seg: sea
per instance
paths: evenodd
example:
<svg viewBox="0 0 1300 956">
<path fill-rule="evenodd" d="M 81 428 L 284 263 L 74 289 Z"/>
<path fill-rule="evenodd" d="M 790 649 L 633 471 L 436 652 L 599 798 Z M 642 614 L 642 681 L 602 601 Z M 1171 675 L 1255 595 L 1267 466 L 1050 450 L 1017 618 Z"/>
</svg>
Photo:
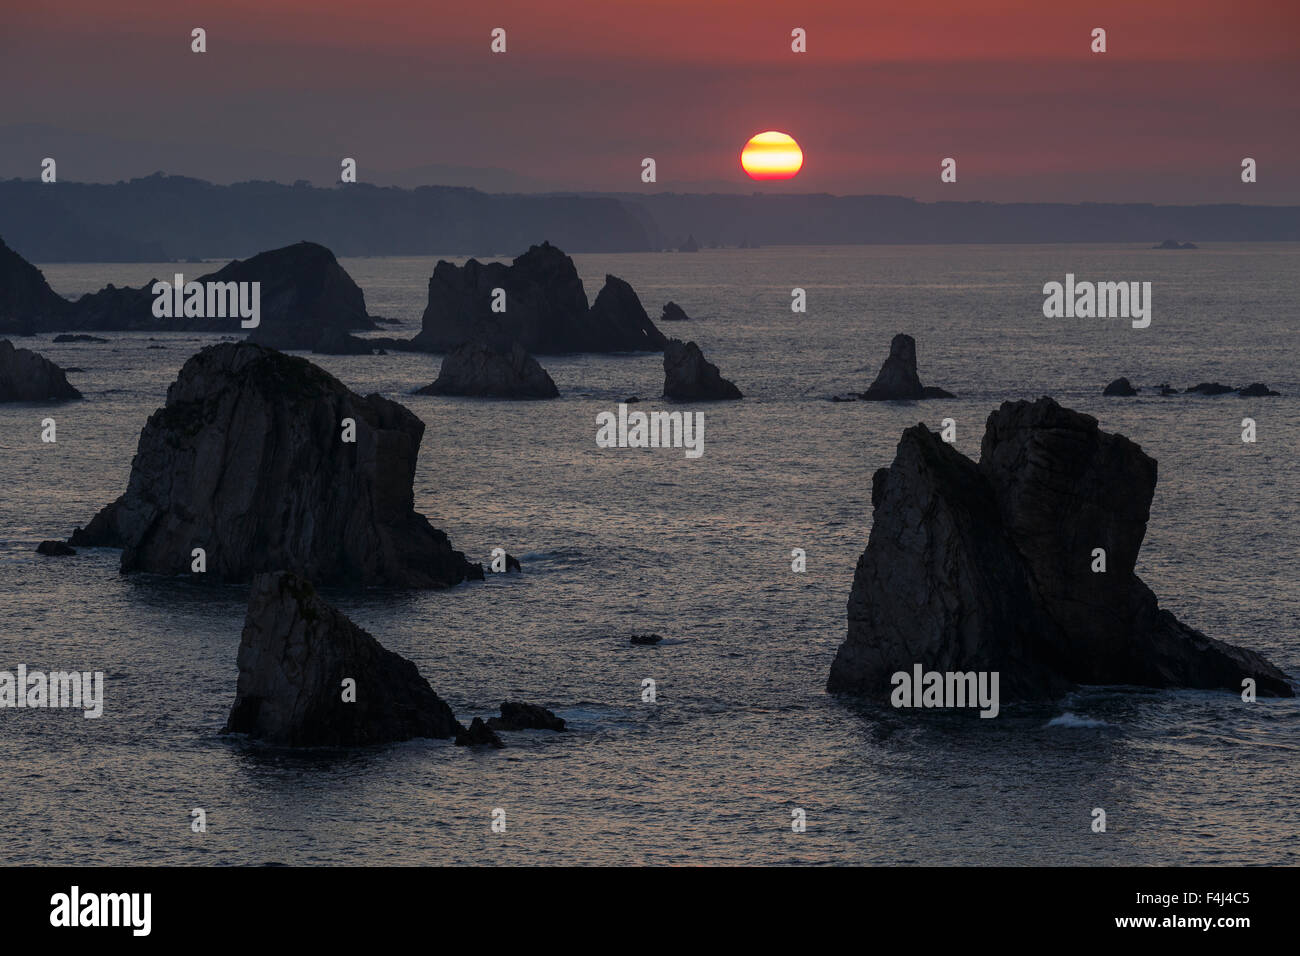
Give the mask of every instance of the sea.
<svg viewBox="0 0 1300 956">
<path fill-rule="evenodd" d="M 486 563 L 497 546 L 519 557 L 524 571 L 439 591 L 327 591 L 324 596 L 388 648 L 410 659 L 465 724 L 515 698 L 552 708 L 570 731 L 506 733 L 503 751 L 425 740 L 343 751 L 274 750 L 220 733 L 233 701 L 247 588 L 118 572 L 119 551 L 87 548 L 71 559 L 37 556 L 39 541 L 63 538 L 124 491 L 140 430 L 188 357 L 221 335 L 100 333 L 108 344 L 53 344 L 51 334 L 16 340 L 66 367 L 84 402 L 0 405 L 0 667 L 104 672 L 104 716 L 65 710 L 0 709 L 0 864 L 701 864 L 1298 864 L 1300 850 L 1300 699 L 1244 701 L 1235 693 L 1086 686 L 1049 705 L 1003 705 L 999 716 L 895 709 L 827 694 L 824 682 L 844 632 L 853 570 L 872 529 L 872 472 L 890 463 L 903 428 L 953 419 L 957 449 L 976 459 L 986 417 L 1003 402 L 1049 395 L 1137 442 L 1159 462 L 1159 480 L 1137 571 L 1177 617 L 1212 636 L 1257 650 L 1292 675 L 1300 675 L 1300 245 L 1273 242 L 1158 251 L 1145 245 L 838 246 L 574 256 L 591 299 L 608 272 L 630 281 L 653 317 L 672 299 L 692 317 L 663 331 L 696 342 L 746 398 L 690 407 L 705 416 L 704 450 L 598 448 L 596 416 L 637 395 L 640 411 L 664 408 L 659 354 L 541 356 L 562 397 L 534 403 L 411 395 L 438 375 L 439 355 L 309 356 L 359 394 L 378 392 L 406 405 L 426 423 L 414 488 L 416 507 L 473 559 Z M 341 259 L 375 314 L 400 321 L 378 334 L 408 337 L 417 332 L 435 257 Z M 1139 330 L 1126 319 L 1044 318 L 1044 283 L 1075 280 L 1152 282 L 1151 326 Z M 832 403 L 829 397 L 867 387 L 899 331 L 916 337 L 921 379 L 958 397 L 918 403 Z M 45 264 L 50 284 L 64 296 L 216 268 L 217 264 Z M 1281 397 L 1160 395 L 1152 387 L 1205 382 L 1268 383 Z M 1143 389 L 1136 398 L 1103 398 L 1102 387 L 1122 375 Z M 658 646 L 632 646 L 630 635 L 662 634 Z M 55 418 L 57 442 L 42 442 L 43 419 Z M 805 290 L 807 312 L 792 312 L 793 289 Z M 1243 419 L 1255 420 L 1257 441 L 1243 442 Z M 806 552 L 806 571 L 792 570 L 794 548 Z"/>
</svg>

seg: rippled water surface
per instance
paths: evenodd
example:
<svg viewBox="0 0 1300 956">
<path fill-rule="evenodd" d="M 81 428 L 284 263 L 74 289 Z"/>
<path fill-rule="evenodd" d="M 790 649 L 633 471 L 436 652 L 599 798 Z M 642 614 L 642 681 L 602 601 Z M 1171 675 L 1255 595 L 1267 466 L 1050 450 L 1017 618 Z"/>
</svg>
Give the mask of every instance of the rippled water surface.
<svg viewBox="0 0 1300 956">
<path fill-rule="evenodd" d="M 1208 634 L 1257 649 L 1293 675 L 1300 674 L 1300 364 L 1297 360 L 1300 246 L 1247 244 L 1171 253 L 1132 246 L 846 247 L 575 257 L 591 298 L 608 271 L 631 281 L 654 316 L 670 297 L 695 318 L 665 330 L 694 340 L 747 395 L 744 402 L 705 405 L 705 455 L 595 447 L 595 416 L 631 394 L 653 401 L 663 387 L 659 355 L 543 357 L 563 396 L 558 401 L 517 403 L 409 396 L 437 376 L 437 356 L 312 357 L 359 393 L 379 391 L 404 403 L 427 423 L 415 486 L 416 506 L 478 561 L 499 544 L 522 558 L 525 572 L 440 592 L 330 592 L 327 597 L 394 651 L 411 659 L 466 723 L 510 696 L 550 706 L 574 732 L 507 734 L 508 750 L 478 753 L 433 740 L 341 753 L 278 754 L 218 736 L 233 699 L 245 590 L 117 574 L 118 551 L 92 549 L 58 561 L 32 552 L 42 538 L 62 538 L 124 490 L 139 430 L 188 356 L 219 336 L 104 334 L 110 345 L 52 344 L 48 335 L 20 341 L 68 367 L 87 401 L 58 406 L 0 405 L 0 666 L 105 671 L 105 717 L 39 710 L 0 710 L 0 862 L 93 863 L 1298 863 L 1300 701 L 1244 703 L 1231 694 L 1090 687 L 1051 707 L 1005 708 L 997 720 L 868 708 L 826 695 L 822 686 L 843 631 L 854 566 L 870 531 L 870 474 L 889 462 L 903 427 L 955 418 L 959 450 L 976 457 L 985 418 L 1001 401 L 1049 394 L 1135 440 L 1159 460 L 1160 478 L 1139 570 L 1170 610 Z M 1142 331 L 1122 320 L 1042 318 L 1042 284 L 1070 272 L 1082 279 L 1153 281 L 1154 321 Z M 393 334 L 415 333 L 434 259 L 344 259 L 373 313 L 403 320 Z M 922 379 L 961 396 L 941 402 L 830 404 L 828 395 L 867 386 L 899 330 L 917 337 Z M 1141 385 L 1267 381 L 1282 398 L 1101 398 L 1101 386 L 1121 374 Z M 68 295 L 175 273 L 171 264 L 46 266 L 53 287 Z M 626 636 L 650 630 L 669 637 L 660 647 L 630 647 Z M 790 312 L 791 288 L 808 290 L 808 314 Z M 43 417 L 57 419 L 58 444 L 39 442 Z M 1259 442 L 1239 440 L 1244 416 L 1258 420 Z M 790 572 L 793 547 L 808 551 L 807 574 Z M 191 833 L 190 810 L 206 809 L 208 833 Z M 1108 811 L 1107 833 L 1090 832 L 1093 807 Z M 641 703 L 641 681 L 656 680 L 658 703 Z M 807 832 L 791 832 L 791 809 L 807 810 Z M 490 831 L 492 809 L 506 810 L 507 832 Z"/>
</svg>

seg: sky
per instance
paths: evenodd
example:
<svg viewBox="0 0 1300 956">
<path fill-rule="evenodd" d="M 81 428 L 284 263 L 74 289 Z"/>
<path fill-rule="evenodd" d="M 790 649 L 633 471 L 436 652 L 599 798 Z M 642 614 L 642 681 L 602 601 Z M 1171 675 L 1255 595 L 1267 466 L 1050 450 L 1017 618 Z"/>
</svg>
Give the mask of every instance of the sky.
<svg viewBox="0 0 1300 956">
<path fill-rule="evenodd" d="M 336 181 L 342 157 L 356 158 L 359 179 L 375 183 L 471 185 L 491 191 L 815 192 L 906 195 L 928 200 L 1300 203 L 1300 0 L 959 0 L 913 0 L 900 4 L 759 0 L 561 0 L 448 4 L 432 0 L 114 0 L 52 0 L 5 11 L 0 36 L 0 79 L 11 92 L 0 111 L 0 177 L 35 177 L 45 156 L 57 159 L 60 180 L 109 181 L 162 171 L 224 182 L 254 179 Z M 739 154 L 749 136 L 764 130 L 787 131 L 804 151 L 804 168 L 792 181 L 754 183 L 740 169 Z M 1258 182 L 1241 183 L 1242 158 L 1257 160 Z M 206 29 L 207 53 L 191 53 L 191 29 Z M 956 183 L 940 182 L 941 161 L 956 159 Z M 807 53 L 791 51 L 791 30 L 806 30 Z M 491 53 L 491 31 L 506 30 L 506 53 Z M 1093 28 L 1106 29 L 1106 53 L 1091 52 Z M 656 183 L 640 180 L 645 157 L 656 159 Z"/>
</svg>

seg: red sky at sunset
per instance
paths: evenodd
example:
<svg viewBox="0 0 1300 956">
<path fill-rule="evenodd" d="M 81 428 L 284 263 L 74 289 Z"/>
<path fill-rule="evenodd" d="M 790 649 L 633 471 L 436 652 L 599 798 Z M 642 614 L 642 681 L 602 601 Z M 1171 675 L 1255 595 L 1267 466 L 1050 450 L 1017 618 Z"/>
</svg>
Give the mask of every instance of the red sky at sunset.
<svg viewBox="0 0 1300 956">
<path fill-rule="evenodd" d="M 457 4 L 388 0 L 365 3 L 227 0 L 196 3 L 78 0 L 7 10 L 0 40 L 0 78 L 14 91 L 0 117 L 0 176 L 35 176 L 43 155 L 58 157 L 61 179 L 110 180 L 162 170 L 225 182 L 251 178 L 332 182 L 341 156 L 357 157 L 361 179 L 408 184 L 448 180 L 489 188 L 671 191 L 738 190 L 902 194 L 927 199 L 1300 202 L 1300 8 L 1294 0 L 1112 2 L 914 2 L 875 10 L 871 4 L 654 0 Z M 804 149 L 805 167 L 793 181 L 756 184 L 741 172 L 738 155 L 748 137 L 766 128 L 790 132 Z M 189 53 L 189 32 L 196 25 L 208 30 L 208 54 Z M 1247 186 L 1238 177 L 1244 155 L 1259 161 L 1259 183 Z M 958 183 L 939 183 L 940 159 L 957 158 Z M 790 53 L 790 29 L 807 29 L 808 54 Z M 489 53 L 489 32 L 507 29 L 508 53 Z M 657 160 L 658 183 L 640 183 L 640 160 Z M 1108 53 L 1090 53 L 1090 32 L 1107 29 Z"/>
</svg>

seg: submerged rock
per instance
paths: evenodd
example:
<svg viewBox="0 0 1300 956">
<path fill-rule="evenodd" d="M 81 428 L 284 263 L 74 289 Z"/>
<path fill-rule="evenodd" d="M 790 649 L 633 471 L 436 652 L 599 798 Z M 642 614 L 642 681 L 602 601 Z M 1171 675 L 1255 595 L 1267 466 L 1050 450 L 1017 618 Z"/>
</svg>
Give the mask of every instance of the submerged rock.
<svg viewBox="0 0 1300 956">
<path fill-rule="evenodd" d="M 1210 396 L 1215 396 L 1232 392 L 1232 388 L 1216 382 L 1214 383 L 1200 383 L 1187 389 L 1187 394 L 1198 394 Z"/>
<path fill-rule="evenodd" d="M 418 737 L 447 739 L 463 731 L 449 706 L 435 693 L 412 662 L 389 650 L 319 597 L 309 582 L 289 572 L 260 573 L 253 581 L 239 651 L 236 699 L 223 732 L 247 735 L 274 745 L 296 747 L 345 747 L 405 740 Z"/>
<path fill-rule="evenodd" d="M 33 351 L 14 347 L 7 339 L 0 339 L 0 402 L 36 402 L 54 400 L 74 400 L 83 398 L 81 393 L 68 383 L 65 372 L 59 366 Z"/>
<path fill-rule="evenodd" d="M 659 635 L 650 633 L 652 634 L 631 635 L 630 639 L 630 643 L 636 645 L 656 645 L 664 639 Z"/>
<path fill-rule="evenodd" d="M 538 705 L 517 701 L 503 701 L 500 710 L 501 716 L 488 719 L 487 726 L 496 731 L 544 730 L 561 732 L 566 730 L 566 722 L 547 709 Z"/>
<path fill-rule="evenodd" d="M 490 746 L 496 749 L 501 749 L 506 746 L 492 728 L 479 717 L 474 717 L 468 730 L 463 728 L 456 734 L 455 745 L 460 746 Z"/>
<path fill-rule="evenodd" d="M 688 321 L 689 317 L 682 308 L 672 301 L 668 301 L 663 307 L 660 321 Z"/>
<path fill-rule="evenodd" d="M 1113 381 L 1106 386 L 1103 391 L 1103 396 L 1118 396 L 1129 397 L 1137 395 L 1139 390 L 1133 387 L 1127 378 L 1122 377 Z"/>
<path fill-rule="evenodd" d="M 865 400 L 917 400 L 935 398 L 951 398 L 956 396 L 940 388 L 922 386 L 917 370 L 916 343 L 910 335 L 896 334 L 891 341 L 889 355 L 871 386 L 858 396 Z"/>
<path fill-rule="evenodd" d="M 998 671 L 1005 699 L 1051 699 L 1073 684 L 1112 684 L 1242 690 L 1242 678 L 1254 678 L 1261 695 L 1293 696 L 1285 675 L 1255 652 L 1217 641 L 1179 622 L 1134 573 L 1156 483 L 1156 463 L 1127 438 L 1102 432 L 1094 419 L 1044 400 L 1006 403 L 989 417 L 978 466 L 920 424 L 904 431 L 893 465 L 876 473 L 872 490 L 874 516 L 868 546 L 859 560 L 849 601 L 848 634 L 832 666 L 827 688 L 887 698 L 892 674 L 920 665 L 938 671 Z M 1105 549 L 1105 572 L 1094 572 L 1097 548 Z"/>
<path fill-rule="evenodd" d="M 558 388 L 543 367 L 517 343 L 498 340 L 465 342 L 444 357 L 437 380 L 414 393 L 424 395 L 445 395 L 515 399 L 546 399 L 559 397 Z"/>
<path fill-rule="evenodd" d="M 49 556 L 74 556 L 77 552 L 66 544 L 60 541 L 47 540 L 40 542 L 36 550 L 38 554 Z"/>
<path fill-rule="evenodd" d="M 482 263 L 472 258 L 462 266 L 439 260 L 429 281 L 428 299 L 421 330 L 410 343 L 414 349 L 447 353 L 466 341 L 501 335 L 516 342 L 533 355 L 580 352 L 653 351 L 663 348 L 665 337 L 651 322 L 629 284 L 609 275 L 593 307 L 589 307 L 584 287 L 571 258 L 547 242 L 532 247 L 508 265 L 500 262 Z M 497 288 L 504 291 L 504 311 L 493 311 Z"/>
<path fill-rule="evenodd" d="M 721 377 L 718 367 L 705 359 L 695 342 L 684 343 L 677 339 L 670 339 L 665 346 L 663 361 L 665 373 L 664 397 L 684 401 L 705 401 L 742 399 L 743 395 L 733 383 Z"/>
<path fill-rule="evenodd" d="M 1264 383 L 1254 383 L 1238 390 L 1240 397 L 1257 397 L 1280 396 L 1279 392 L 1272 390 Z"/>
<path fill-rule="evenodd" d="M 1167 383 L 1161 383 L 1157 388 L 1161 396 L 1167 396 L 1179 394 L 1178 390 L 1172 387 Z"/>
<path fill-rule="evenodd" d="M 78 343 L 107 344 L 110 340 L 87 334 L 74 334 L 65 333 L 54 336 L 53 343 Z"/>
<path fill-rule="evenodd" d="M 149 418 L 140 437 L 126 493 L 71 538 L 71 544 L 122 547 L 121 572 L 191 574 L 194 548 L 204 548 L 207 576 L 226 582 L 245 582 L 258 572 L 289 569 L 321 584 L 340 586 L 446 587 L 482 574 L 481 566 L 469 563 L 427 519 L 413 510 L 413 480 L 424 424 L 406 408 L 377 394 L 362 398 L 313 363 L 250 343 L 227 343 L 206 348 L 188 360 L 168 392 L 166 404 Z"/>
</svg>

